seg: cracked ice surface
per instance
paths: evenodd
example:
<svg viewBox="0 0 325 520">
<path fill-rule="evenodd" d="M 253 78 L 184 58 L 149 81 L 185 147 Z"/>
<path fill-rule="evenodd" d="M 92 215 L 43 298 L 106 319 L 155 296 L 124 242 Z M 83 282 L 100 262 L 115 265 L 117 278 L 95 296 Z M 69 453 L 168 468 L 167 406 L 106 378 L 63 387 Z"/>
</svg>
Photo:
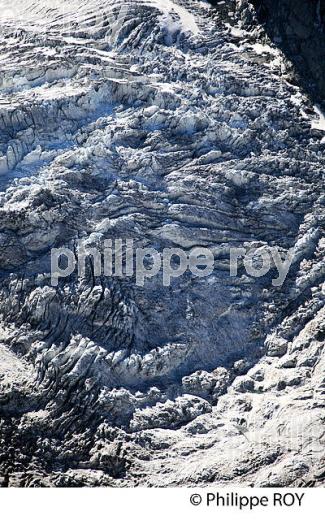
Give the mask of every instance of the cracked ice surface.
<svg viewBox="0 0 325 520">
<path fill-rule="evenodd" d="M 239 2 L 234 16 L 211 11 L 206 3 L 195 1 L 33 1 L 1 0 L 0 79 L 0 274 L 0 336 L 1 476 L 4 485 L 205 485 L 209 483 L 257 485 L 317 485 L 323 480 L 324 384 L 324 237 L 324 134 L 322 124 L 315 126 L 315 111 L 299 88 L 287 82 L 285 57 L 259 31 L 245 30 L 245 2 Z M 138 246 L 175 247 L 209 246 L 216 257 L 215 271 L 207 278 L 194 278 L 189 273 L 173 281 L 172 286 L 163 288 L 160 277 L 150 279 L 142 289 L 127 279 L 95 277 L 90 264 L 83 278 L 72 276 L 52 288 L 50 281 L 50 248 L 68 246 L 73 248 L 81 236 L 92 246 L 105 239 L 132 238 Z M 255 280 L 240 270 L 238 278 L 229 278 L 229 248 L 247 245 L 257 249 L 272 246 L 295 250 L 295 260 L 283 287 L 272 287 L 273 274 Z"/>
</svg>

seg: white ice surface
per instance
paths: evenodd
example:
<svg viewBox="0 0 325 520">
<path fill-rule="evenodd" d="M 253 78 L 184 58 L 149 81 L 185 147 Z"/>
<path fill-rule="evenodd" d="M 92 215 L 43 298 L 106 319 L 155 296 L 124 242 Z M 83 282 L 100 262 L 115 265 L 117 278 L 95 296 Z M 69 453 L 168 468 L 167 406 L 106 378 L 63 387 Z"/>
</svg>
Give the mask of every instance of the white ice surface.
<svg viewBox="0 0 325 520">
<path fill-rule="evenodd" d="M 174 11 L 179 16 L 183 29 L 191 32 L 194 34 L 199 34 L 199 28 L 196 22 L 194 15 L 185 8 L 170 0 L 150 0 L 146 3 L 157 6 L 161 10 L 163 14 L 168 14 Z"/>
<path fill-rule="evenodd" d="M 315 105 L 314 108 L 315 111 L 318 116 L 318 118 L 313 120 L 312 123 L 312 127 L 313 129 L 317 129 L 323 131 L 325 131 L 325 116 L 324 114 L 318 105 Z"/>
</svg>

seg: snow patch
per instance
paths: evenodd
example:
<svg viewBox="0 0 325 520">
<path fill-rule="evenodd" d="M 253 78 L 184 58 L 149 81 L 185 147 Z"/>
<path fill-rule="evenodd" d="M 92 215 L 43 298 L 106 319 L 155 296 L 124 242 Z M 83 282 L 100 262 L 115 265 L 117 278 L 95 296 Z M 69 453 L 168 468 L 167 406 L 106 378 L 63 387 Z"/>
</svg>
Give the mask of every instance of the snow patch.
<svg viewBox="0 0 325 520">
<path fill-rule="evenodd" d="M 158 7 L 164 15 L 169 15 L 173 11 L 179 16 L 181 24 L 184 30 L 192 32 L 195 35 L 199 33 L 199 28 L 196 22 L 194 15 L 185 8 L 177 4 L 170 0 L 151 0 L 149 3 Z"/>
<path fill-rule="evenodd" d="M 325 116 L 324 114 L 318 105 L 315 105 L 314 108 L 315 111 L 318 116 L 319 116 L 318 119 L 316 119 L 312 120 L 312 124 L 311 125 L 312 129 L 316 129 L 318 130 L 325 131 Z"/>
<path fill-rule="evenodd" d="M 269 45 L 265 44 L 256 43 L 252 45 L 252 47 L 258 55 L 265 54 L 271 54 L 275 56 L 278 56 L 279 53 L 278 50 L 273 48 Z"/>
<path fill-rule="evenodd" d="M 246 32 L 240 28 L 234 27 L 230 24 L 228 23 L 223 24 L 229 29 L 232 36 L 239 37 L 244 37 L 246 36 Z"/>
</svg>

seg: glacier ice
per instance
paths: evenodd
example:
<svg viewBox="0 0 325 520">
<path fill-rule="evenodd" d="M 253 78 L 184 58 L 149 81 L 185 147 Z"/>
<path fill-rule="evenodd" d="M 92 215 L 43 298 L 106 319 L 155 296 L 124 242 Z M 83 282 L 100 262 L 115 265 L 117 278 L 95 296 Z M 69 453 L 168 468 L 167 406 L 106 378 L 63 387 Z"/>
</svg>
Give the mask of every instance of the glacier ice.
<svg viewBox="0 0 325 520">
<path fill-rule="evenodd" d="M 248 31 L 243 22 L 247 2 L 227 2 L 217 11 L 203 1 L 114 0 L 1 0 L 0 29 L 0 273 L 0 478 L 2 486 L 111 486 L 232 485 L 277 486 L 320 485 L 324 480 L 324 149 L 324 128 L 303 90 L 289 80 L 287 58 L 270 42 L 256 21 L 255 29 Z M 210 247 L 217 259 L 214 271 L 207 279 L 194 278 L 188 273 L 164 288 L 158 278 L 151 278 L 142 289 L 126 279 L 95 277 L 90 261 L 84 277 L 72 276 L 51 287 L 50 254 L 51 247 L 74 247 L 80 237 L 93 242 L 108 239 L 133 239 L 139 247 Z M 229 278 L 229 247 L 279 247 L 285 252 L 294 247 L 295 261 L 282 288 L 271 285 L 275 273 L 257 280 L 240 272 L 238 277 Z"/>
</svg>

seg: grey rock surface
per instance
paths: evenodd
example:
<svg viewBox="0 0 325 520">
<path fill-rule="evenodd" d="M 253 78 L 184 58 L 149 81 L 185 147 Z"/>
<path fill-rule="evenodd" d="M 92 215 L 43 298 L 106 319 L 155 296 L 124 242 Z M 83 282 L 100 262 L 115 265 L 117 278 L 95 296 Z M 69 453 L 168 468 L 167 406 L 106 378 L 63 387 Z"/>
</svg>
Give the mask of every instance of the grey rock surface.
<svg viewBox="0 0 325 520">
<path fill-rule="evenodd" d="M 255 21 L 248 31 L 245 2 L 223 2 L 216 11 L 203 1 L 53 0 L 5 1 L 1 16 L 0 131 L 0 474 L 2 486 L 176 486 L 191 485 L 315 486 L 324 484 L 324 246 L 324 178 L 325 118 L 319 109 L 313 106 L 300 87 L 290 82 L 290 64 Z M 129 278 L 95 276 L 91 259 L 83 276 L 74 273 L 54 287 L 51 282 L 50 248 L 68 247 L 75 251 L 80 237 L 91 247 L 106 239 L 133 239 L 137 247 L 209 247 L 216 257 L 214 272 L 207 278 L 195 278 L 189 271 L 165 288 L 159 275 L 139 287 Z M 258 279 L 247 275 L 242 265 L 237 277 L 229 277 L 229 248 L 242 246 L 254 248 L 278 247 L 285 253 L 294 249 L 294 260 L 282 288 L 272 285 L 276 270 Z"/>
<path fill-rule="evenodd" d="M 319 0 L 274 0 L 251 0 L 256 9 L 258 18 L 262 22 L 271 38 L 276 42 L 287 55 L 293 64 L 293 68 L 299 76 L 305 87 L 313 97 L 324 103 L 325 89 L 325 73 L 324 69 L 325 49 L 325 0 Z"/>
</svg>

